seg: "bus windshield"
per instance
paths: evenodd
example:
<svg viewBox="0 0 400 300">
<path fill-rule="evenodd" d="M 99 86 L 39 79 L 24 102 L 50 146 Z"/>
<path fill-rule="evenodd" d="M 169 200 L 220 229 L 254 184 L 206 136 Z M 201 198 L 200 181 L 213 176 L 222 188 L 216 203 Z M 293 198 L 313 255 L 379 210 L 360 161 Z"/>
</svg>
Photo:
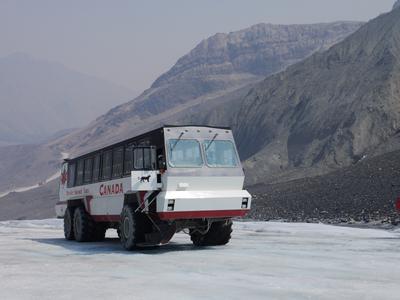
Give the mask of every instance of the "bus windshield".
<svg viewBox="0 0 400 300">
<path fill-rule="evenodd" d="M 199 142 L 197 140 L 179 139 L 170 139 L 168 144 L 169 164 L 172 167 L 200 167 L 203 165 L 203 161 Z"/>
<path fill-rule="evenodd" d="M 203 142 L 203 146 L 206 158 L 207 165 L 210 167 L 236 167 L 238 164 L 237 156 L 232 142 L 227 140 L 207 140 Z"/>
</svg>

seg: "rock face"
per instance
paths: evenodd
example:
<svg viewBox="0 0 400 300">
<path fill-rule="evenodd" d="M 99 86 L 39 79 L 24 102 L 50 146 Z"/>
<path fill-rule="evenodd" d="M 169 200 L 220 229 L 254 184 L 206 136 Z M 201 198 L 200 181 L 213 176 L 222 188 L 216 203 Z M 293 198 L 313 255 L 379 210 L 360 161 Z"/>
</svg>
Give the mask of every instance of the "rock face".
<svg viewBox="0 0 400 300">
<path fill-rule="evenodd" d="M 193 115 L 191 120 L 202 119 L 212 123 L 222 119 L 233 127 L 242 157 L 246 161 L 245 165 L 250 183 L 264 182 L 274 180 L 286 180 L 307 175 L 316 175 L 356 163 L 364 157 L 388 151 L 399 146 L 400 118 L 400 10 L 396 9 L 391 12 L 374 19 L 348 38 L 324 52 L 318 53 L 278 74 L 270 77 L 255 86 L 246 97 L 229 103 L 229 110 L 223 105 L 214 108 L 204 116 Z"/>
<path fill-rule="evenodd" d="M 396 9 L 400 7 L 400 0 L 397 0 L 394 5 L 393 8 L 394 9 Z"/>
<path fill-rule="evenodd" d="M 360 23 L 348 22 L 339 22 L 335 23 L 306 25 L 283 25 L 259 24 L 243 30 L 227 34 L 219 33 L 203 41 L 188 54 L 178 60 L 176 64 L 167 72 L 159 77 L 151 87 L 156 88 L 181 79 L 198 78 L 212 75 L 217 76 L 232 74 L 250 74 L 264 77 L 270 74 L 275 73 L 294 63 L 303 59 L 314 52 L 326 49 L 344 38 L 359 27 Z"/>
<path fill-rule="evenodd" d="M 359 28 L 362 24 L 351 22 L 340 22 L 336 23 L 307 25 L 281 25 L 259 24 L 244 30 L 227 34 L 217 34 L 203 41 L 188 54 L 183 57 L 167 72 L 159 77 L 148 90 L 134 100 L 113 109 L 77 134 L 75 140 L 69 139 L 68 143 L 86 150 L 86 145 L 104 144 L 147 129 L 156 123 L 178 113 L 178 112 L 202 103 L 214 103 L 216 99 L 233 91 L 237 90 L 261 80 L 266 76 L 277 72 L 317 51 L 321 51 L 328 48 Z"/>
<path fill-rule="evenodd" d="M 60 64 L 39 60 L 23 53 L 16 53 L 0 59 L 0 144 L 35 143 L 61 130 L 69 128 L 75 128 L 86 125 L 96 117 L 116 105 L 130 99 L 131 91 L 127 89 L 97 78 L 82 74 L 68 69 Z"/>
</svg>

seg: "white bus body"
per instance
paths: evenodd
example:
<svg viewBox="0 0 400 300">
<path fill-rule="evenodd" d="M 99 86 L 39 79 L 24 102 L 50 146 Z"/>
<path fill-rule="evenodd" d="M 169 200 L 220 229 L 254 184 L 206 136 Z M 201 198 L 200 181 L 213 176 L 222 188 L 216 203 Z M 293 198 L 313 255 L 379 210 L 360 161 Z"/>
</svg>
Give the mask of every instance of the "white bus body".
<svg viewBox="0 0 400 300">
<path fill-rule="evenodd" d="M 64 226 L 66 238 L 81 241 L 103 239 L 106 228 L 117 228 L 123 245 L 128 250 L 140 246 L 167 243 L 176 231 L 189 229 L 194 245 L 212 245 L 225 244 L 229 241 L 231 229 L 231 217 L 243 217 L 251 209 L 251 195 L 243 189 L 244 175 L 231 130 L 227 128 L 196 126 L 165 126 L 156 130 L 71 160 L 67 160 L 63 163 L 60 187 L 60 200 L 56 206 L 57 217 L 64 218 Z M 82 226 L 91 227 L 88 234 Z"/>
</svg>

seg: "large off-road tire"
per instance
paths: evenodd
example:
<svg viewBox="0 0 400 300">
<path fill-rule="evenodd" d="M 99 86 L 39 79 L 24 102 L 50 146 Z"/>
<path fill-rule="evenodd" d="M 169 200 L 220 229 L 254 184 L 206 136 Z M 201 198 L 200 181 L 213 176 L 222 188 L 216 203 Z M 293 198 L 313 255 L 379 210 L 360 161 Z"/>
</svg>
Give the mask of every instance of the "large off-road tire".
<svg viewBox="0 0 400 300">
<path fill-rule="evenodd" d="M 134 250 L 137 246 L 138 239 L 137 222 L 137 218 L 138 214 L 135 212 L 133 207 L 126 204 L 123 208 L 121 215 L 120 228 L 119 227 L 120 235 L 120 240 L 123 247 L 127 250 Z"/>
<path fill-rule="evenodd" d="M 65 212 L 64 217 L 64 233 L 65 239 L 69 240 L 73 240 L 75 239 L 73 225 L 73 219 L 74 211 L 72 207 L 68 207 Z"/>
<path fill-rule="evenodd" d="M 191 230 L 190 234 L 192 242 L 196 246 L 216 246 L 223 245 L 227 244 L 230 240 L 232 231 L 232 219 L 227 220 L 214 222 L 212 223 L 208 232 L 204 234 L 196 230 Z"/>
<path fill-rule="evenodd" d="M 74 217 L 74 232 L 75 240 L 79 242 L 85 242 L 92 241 L 94 237 L 95 229 L 95 225 L 89 214 L 85 211 L 84 207 L 80 207 L 75 208 Z"/>
</svg>

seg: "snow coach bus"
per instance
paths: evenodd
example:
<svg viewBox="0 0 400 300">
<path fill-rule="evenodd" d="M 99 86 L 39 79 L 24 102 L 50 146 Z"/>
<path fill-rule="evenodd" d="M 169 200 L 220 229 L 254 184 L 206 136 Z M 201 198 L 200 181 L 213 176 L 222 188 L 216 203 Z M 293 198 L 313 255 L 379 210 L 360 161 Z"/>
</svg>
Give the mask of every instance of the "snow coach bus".
<svg viewBox="0 0 400 300">
<path fill-rule="evenodd" d="M 62 165 L 59 198 L 56 207 L 57 217 L 64 219 L 64 234 L 66 239 L 80 242 L 99 241 L 104 239 L 106 230 L 110 228 L 116 229 L 122 245 L 125 249 L 166 244 L 176 232 L 183 231 L 188 232 L 195 246 L 224 245 L 230 241 L 232 229 L 232 217 L 243 217 L 251 209 L 251 195 L 243 189 L 244 175 L 235 144 L 230 128 L 199 126 L 166 126 L 152 131 L 72 159 L 65 159 Z"/>
</svg>

